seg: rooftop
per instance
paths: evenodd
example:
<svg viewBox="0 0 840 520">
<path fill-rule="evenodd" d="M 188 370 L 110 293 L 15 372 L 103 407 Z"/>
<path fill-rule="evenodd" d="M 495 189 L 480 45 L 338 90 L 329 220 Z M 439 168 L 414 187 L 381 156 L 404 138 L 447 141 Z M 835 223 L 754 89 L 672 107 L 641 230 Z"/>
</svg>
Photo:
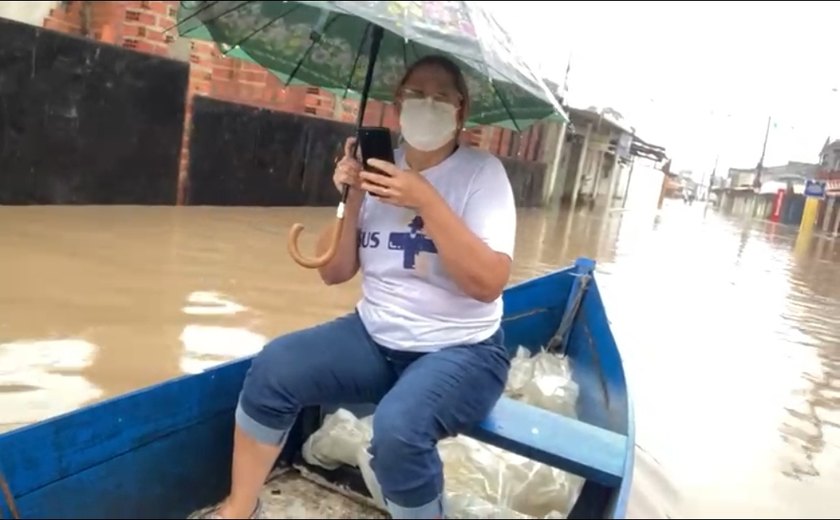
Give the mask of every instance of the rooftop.
<svg viewBox="0 0 840 520">
<path fill-rule="evenodd" d="M 666 160 L 667 155 L 664 147 L 646 142 L 635 134 L 635 128 L 628 123 L 618 111 L 610 107 L 601 108 L 595 107 L 584 108 L 568 107 L 568 113 L 572 122 L 570 130 L 574 132 L 579 132 L 575 125 L 591 123 L 596 130 L 606 130 L 612 133 L 632 135 L 629 154 L 634 156 L 648 159 L 655 162 Z M 611 145 L 617 146 L 617 139 L 613 139 Z"/>
</svg>

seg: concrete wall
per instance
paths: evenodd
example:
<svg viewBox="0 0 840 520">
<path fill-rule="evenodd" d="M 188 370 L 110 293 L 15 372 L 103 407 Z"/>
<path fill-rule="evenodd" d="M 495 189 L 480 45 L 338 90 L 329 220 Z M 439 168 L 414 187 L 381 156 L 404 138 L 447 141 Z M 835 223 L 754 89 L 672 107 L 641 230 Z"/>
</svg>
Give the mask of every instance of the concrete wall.
<svg viewBox="0 0 840 520">
<path fill-rule="evenodd" d="M 354 132 L 354 124 L 265 109 L 198 96 L 193 103 L 193 131 L 190 143 L 190 159 L 186 203 L 200 205 L 297 206 L 333 206 L 338 203 L 339 196 L 332 182 L 333 161 L 340 156 L 344 140 Z M 540 206 L 546 167 L 543 163 L 502 157 L 502 161 L 510 178 L 517 207 Z"/>
<path fill-rule="evenodd" d="M 0 204 L 173 204 L 175 200 L 189 67 L 175 60 L 130 51 L 85 39 L 75 38 L 6 19 L 0 19 L 0 63 L 4 64 L 0 78 L 0 166 Z"/>
<path fill-rule="evenodd" d="M 601 125 L 593 124 L 590 132 L 586 133 L 583 129 L 577 138 L 581 143 L 577 145 L 577 157 L 570 162 L 569 178 L 565 186 L 564 199 L 571 201 L 584 201 L 592 205 L 611 205 L 615 194 L 623 195 L 623 191 L 616 188 L 616 178 L 620 176 L 620 168 L 615 170 L 615 155 L 610 150 L 610 141 L 618 138 L 618 133 L 614 131 L 607 125 Z M 584 159 L 580 160 L 580 153 L 585 153 Z M 582 122 L 579 126 L 585 128 L 586 123 Z M 577 185 L 577 195 L 575 196 L 575 185 Z M 587 141 L 585 147 L 581 141 Z"/>
</svg>

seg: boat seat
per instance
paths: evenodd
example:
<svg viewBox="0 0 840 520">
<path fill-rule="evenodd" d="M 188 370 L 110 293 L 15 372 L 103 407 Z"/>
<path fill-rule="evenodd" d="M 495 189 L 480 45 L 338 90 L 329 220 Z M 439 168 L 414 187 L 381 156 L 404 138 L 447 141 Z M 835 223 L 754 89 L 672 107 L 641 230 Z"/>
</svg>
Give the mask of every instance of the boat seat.
<svg viewBox="0 0 840 520">
<path fill-rule="evenodd" d="M 466 434 L 472 438 L 593 481 L 608 487 L 616 487 L 620 484 L 624 471 L 628 437 L 560 414 L 550 412 L 503 396 L 488 417 Z"/>
</svg>

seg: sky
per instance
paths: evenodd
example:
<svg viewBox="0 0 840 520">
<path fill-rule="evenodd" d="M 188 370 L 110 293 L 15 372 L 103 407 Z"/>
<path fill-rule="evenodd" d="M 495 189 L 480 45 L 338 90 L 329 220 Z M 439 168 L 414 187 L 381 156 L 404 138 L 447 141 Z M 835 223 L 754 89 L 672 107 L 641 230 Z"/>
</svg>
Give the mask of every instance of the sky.
<svg viewBox="0 0 840 520">
<path fill-rule="evenodd" d="M 609 106 L 619 111 L 643 140 L 667 147 L 673 171 L 692 170 L 695 176 L 710 174 L 719 156 L 718 175 L 732 167 L 753 168 L 760 158 L 768 117 L 773 117 L 764 165 L 771 166 L 793 161 L 818 162 L 820 150 L 827 137 L 840 138 L 840 3 L 834 2 L 561 2 L 500 2 L 488 4 L 517 47 L 547 77 L 562 84 L 571 55 L 568 100 L 573 107 Z"/>
</svg>

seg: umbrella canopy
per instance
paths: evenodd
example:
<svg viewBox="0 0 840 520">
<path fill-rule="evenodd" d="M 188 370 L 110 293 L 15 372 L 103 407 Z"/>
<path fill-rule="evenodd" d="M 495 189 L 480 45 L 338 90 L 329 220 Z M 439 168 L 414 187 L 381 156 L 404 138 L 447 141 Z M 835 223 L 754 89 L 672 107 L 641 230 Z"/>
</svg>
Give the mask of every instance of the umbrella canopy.
<svg viewBox="0 0 840 520">
<path fill-rule="evenodd" d="M 507 34 L 481 3 L 448 1 L 363 1 L 343 2 L 321 1 L 181 1 L 178 26 L 180 36 L 215 41 L 227 55 L 259 63 L 287 84 L 301 84 L 320 87 L 340 96 L 359 96 L 362 92 L 369 59 L 366 42 L 374 25 L 384 28 L 368 96 L 386 102 L 392 101 L 396 85 L 412 61 L 429 54 L 443 54 L 461 64 L 470 92 L 470 116 L 467 125 L 491 125 L 521 130 L 546 117 L 567 122 L 568 118 L 547 85 L 515 50 Z"/>
</svg>

